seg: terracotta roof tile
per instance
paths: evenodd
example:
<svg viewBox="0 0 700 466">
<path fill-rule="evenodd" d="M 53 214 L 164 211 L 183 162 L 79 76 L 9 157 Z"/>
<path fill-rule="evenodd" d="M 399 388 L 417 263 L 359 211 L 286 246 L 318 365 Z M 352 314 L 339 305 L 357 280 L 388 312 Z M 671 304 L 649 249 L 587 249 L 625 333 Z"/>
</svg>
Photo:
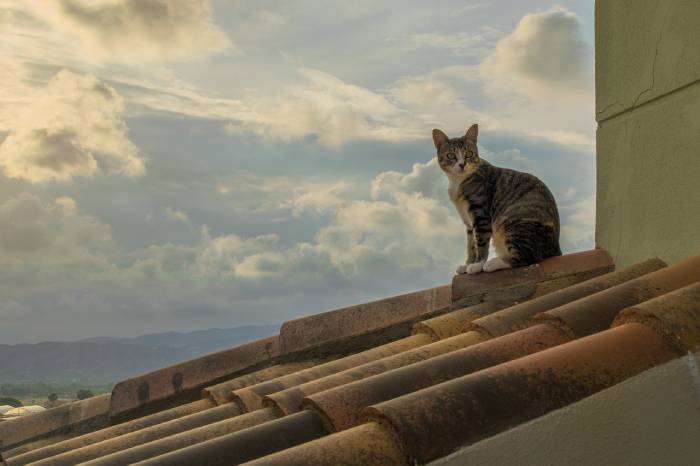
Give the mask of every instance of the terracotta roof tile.
<svg viewBox="0 0 700 466">
<path fill-rule="evenodd" d="M 211 399 L 218 404 L 222 404 L 234 401 L 233 391 L 248 386 L 252 385 L 300 371 L 320 363 L 317 361 L 313 360 L 311 361 L 306 361 L 282 364 L 277 365 L 221 383 L 207 387 L 202 390 L 202 397 Z"/>
<path fill-rule="evenodd" d="M 664 267 L 665 263 L 657 259 L 651 259 L 619 271 L 611 272 L 571 286 L 518 305 L 513 306 L 503 311 L 466 323 L 465 329 L 478 331 L 490 336 L 500 336 L 527 327 L 533 317 L 537 314 L 572 302 L 652 272 Z"/>
<path fill-rule="evenodd" d="M 382 403 L 366 410 L 364 414 L 366 423 L 244 464 L 251 466 L 276 465 L 317 465 L 334 464 L 357 465 L 398 465 L 423 464 L 447 454 L 463 446 L 570 403 L 680 355 L 656 332 L 641 324 L 631 323 L 496 366 Z"/>
<path fill-rule="evenodd" d="M 392 431 L 374 422 L 370 422 L 327 437 L 311 441 L 300 446 L 294 447 L 244 464 L 251 466 L 326 466 L 331 465 L 396 466 L 400 465 L 404 466 L 409 464 L 407 457 Z"/>
<path fill-rule="evenodd" d="M 429 335 L 436 341 L 457 335 L 463 332 L 463 327 L 465 323 L 490 314 L 503 309 L 519 302 L 515 300 L 500 300 L 498 301 L 490 301 L 470 306 L 466 306 L 443 315 L 422 321 L 415 324 L 412 329 L 412 334 L 421 333 Z M 519 300 L 522 301 L 527 300 L 527 298 Z"/>
<path fill-rule="evenodd" d="M 319 417 L 311 411 L 303 411 L 240 431 L 226 435 L 182 449 L 174 451 L 137 463 L 140 466 L 190 466 L 196 464 L 204 464 L 211 466 L 238 464 L 272 453 L 319 438 L 328 434 Z"/>
<path fill-rule="evenodd" d="M 697 352 L 700 348 L 700 283 L 695 283 L 631 307 L 625 310 L 619 314 L 613 325 L 623 325 L 630 322 L 641 322 L 653 328 L 666 337 L 669 342 L 680 350 L 687 352 Z"/>
<path fill-rule="evenodd" d="M 300 411 L 303 397 L 368 377 L 431 358 L 436 356 L 479 343 L 484 340 L 482 336 L 471 331 L 448 339 L 425 345 L 415 349 L 406 351 L 359 366 L 302 384 L 269 394 L 265 398 L 265 404 L 273 407 L 281 413 L 288 414 Z"/>
<path fill-rule="evenodd" d="M 4 457 L 9 465 L 17 466 L 34 462 L 44 458 L 51 457 L 76 450 L 89 445 L 125 435 L 132 432 L 146 428 L 216 406 L 210 399 L 203 399 L 153 414 L 122 423 L 80 436 L 69 439 L 28 452 L 15 455 L 10 452 L 3 452 Z"/>
<path fill-rule="evenodd" d="M 284 376 L 237 390 L 233 392 L 234 399 L 244 410 L 249 411 L 262 408 L 263 396 L 332 374 L 353 367 L 427 344 L 433 341 L 429 336 L 422 334 L 417 334 L 359 353 L 322 364 Z"/>
<path fill-rule="evenodd" d="M 231 390 L 267 380 L 313 365 L 312 361 L 283 364 L 260 370 L 205 389 L 203 391 L 203 399 L 145 416 L 110 427 L 69 439 L 29 452 L 18 458 L 13 458 L 13 464 L 26 464 L 48 457 L 71 451 L 140 430 L 175 419 L 180 418 L 215 407 L 218 401 L 222 404 L 230 401 Z M 9 458 L 15 455 L 8 452 L 4 454 Z"/>
<path fill-rule="evenodd" d="M 211 408 L 131 432 L 77 449 L 69 451 L 31 463 L 37 466 L 53 466 L 79 464 L 101 456 L 120 451 L 148 442 L 159 439 L 192 429 L 203 426 L 241 414 L 241 410 L 234 404 L 230 403 Z M 24 463 L 21 455 L 7 460 L 8 466 L 15 466 Z"/>
<path fill-rule="evenodd" d="M 366 419 L 385 423 L 396 431 L 412 461 L 424 463 L 448 454 L 459 447 L 484 438 L 578 400 L 650 368 L 679 356 L 678 352 L 667 344 L 658 334 L 642 324 L 627 324 L 527 356 L 367 408 L 365 412 Z"/>
<path fill-rule="evenodd" d="M 0 451 L 19 443 L 24 439 L 36 438 L 51 432 L 60 431 L 62 427 L 68 424 L 78 425 L 93 422 L 100 422 L 99 418 L 105 419 L 109 409 L 110 395 L 102 395 L 73 402 L 28 416 L 14 419 L 10 422 L 0 422 Z"/>
<path fill-rule="evenodd" d="M 357 425 L 360 421 L 360 414 L 363 409 L 371 405 L 407 394 L 427 387 L 554 346 L 570 341 L 571 337 L 559 330 L 548 325 L 538 325 L 530 328 L 454 351 L 394 370 L 309 396 L 304 401 L 304 407 L 320 411 L 333 431 L 343 430 Z"/>
<path fill-rule="evenodd" d="M 550 320 L 563 326 L 578 336 L 583 336 L 608 328 L 621 310 L 664 294 L 700 280 L 700 255 L 660 270 L 655 271 L 582 299 L 543 313 L 534 320 Z"/>
<path fill-rule="evenodd" d="M 130 464 L 156 457 L 167 462 L 167 453 L 194 445 L 197 448 L 210 448 L 206 446 L 198 447 L 204 442 L 259 425 L 267 425 L 278 417 L 273 413 L 264 409 L 242 415 L 231 417 L 199 427 L 155 440 L 142 443 L 129 448 L 119 450 L 111 454 L 101 455 L 90 461 L 80 463 L 86 466 L 112 466 Z M 188 456 L 179 456 L 183 461 Z M 72 461 L 65 464 L 77 464 Z"/>
</svg>

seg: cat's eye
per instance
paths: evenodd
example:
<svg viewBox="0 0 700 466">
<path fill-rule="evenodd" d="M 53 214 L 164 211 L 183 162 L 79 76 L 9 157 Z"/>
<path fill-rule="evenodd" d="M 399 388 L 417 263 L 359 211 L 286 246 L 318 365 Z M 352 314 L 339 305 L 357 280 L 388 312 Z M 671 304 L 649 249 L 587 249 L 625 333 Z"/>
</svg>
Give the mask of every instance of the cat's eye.
<svg viewBox="0 0 700 466">
<path fill-rule="evenodd" d="M 456 157 L 454 153 L 448 153 L 447 156 L 447 160 L 452 161 L 456 160 Z"/>
</svg>

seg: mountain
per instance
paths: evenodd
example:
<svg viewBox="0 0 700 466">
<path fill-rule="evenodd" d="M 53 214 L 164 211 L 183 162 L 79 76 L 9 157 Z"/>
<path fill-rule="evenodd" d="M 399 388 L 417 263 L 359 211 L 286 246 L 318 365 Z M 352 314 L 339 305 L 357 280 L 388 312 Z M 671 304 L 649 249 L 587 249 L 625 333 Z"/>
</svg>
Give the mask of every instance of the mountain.
<svg viewBox="0 0 700 466">
<path fill-rule="evenodd" d="M 47 342 L 32 344 L 0 345 L 0 383 L 24 383 L 28 382 L 110 384 L 126 378 L 206 354 L 229 348 L 250 341 L 277 333 L 279 325 L 245 326 L 226 329 L 201 330 L 187 333 L 171 332 L 152 334 L 131 338 L 96 337 L 72 342 Z"/>
</svg>

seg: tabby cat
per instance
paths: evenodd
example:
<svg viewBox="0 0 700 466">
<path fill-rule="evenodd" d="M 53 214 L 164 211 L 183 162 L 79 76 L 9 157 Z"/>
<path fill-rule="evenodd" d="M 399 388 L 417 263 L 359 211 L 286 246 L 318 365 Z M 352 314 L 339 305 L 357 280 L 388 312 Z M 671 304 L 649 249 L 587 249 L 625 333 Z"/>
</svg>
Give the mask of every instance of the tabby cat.
<svg viewBox="0 0 700 466">
<path fill-rule="evenodd" d="M 530 265 L 548 257 L 561 255 L 559 243 L 560 227 L 558 211 L 554 197 L 542 181 L 530 174 L 504 168 L 495 167 L 479 157 L 477 145 L 478 125 L 473 124 L 463 137 L 451 139 L 439 129 L 433 129 L 433 138 L 440 166 L 449 179 L 448 194 L 467 228 L 467 262 L 456 270 L 458 274 L 475 274 L 482 271 L 491 272 L 502 269 Z M 490 239 L 498 256 L 488 260 Z"/>
</svg>

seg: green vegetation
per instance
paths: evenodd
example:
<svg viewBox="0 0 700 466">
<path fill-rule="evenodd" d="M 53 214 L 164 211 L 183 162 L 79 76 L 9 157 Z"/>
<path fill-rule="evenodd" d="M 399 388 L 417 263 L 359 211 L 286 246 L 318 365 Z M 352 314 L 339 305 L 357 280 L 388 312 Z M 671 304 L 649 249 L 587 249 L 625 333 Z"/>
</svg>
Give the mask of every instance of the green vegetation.
<svg viewBox="0 0 700 466">
<path fill-rule="evenodd" d="M 22 406 L 22 402 L 15 398 L 11 397 L 0 397 L 0 405 L 8 405 L 14 407 L 20 407 Z"/>
<path fill-rule="evenodd" d="M 78 389 L 76 393 L 76 397 L 80 400 L 92 397 L 94 395 L 92 391 L 85 389 Z"/>
</svg>

